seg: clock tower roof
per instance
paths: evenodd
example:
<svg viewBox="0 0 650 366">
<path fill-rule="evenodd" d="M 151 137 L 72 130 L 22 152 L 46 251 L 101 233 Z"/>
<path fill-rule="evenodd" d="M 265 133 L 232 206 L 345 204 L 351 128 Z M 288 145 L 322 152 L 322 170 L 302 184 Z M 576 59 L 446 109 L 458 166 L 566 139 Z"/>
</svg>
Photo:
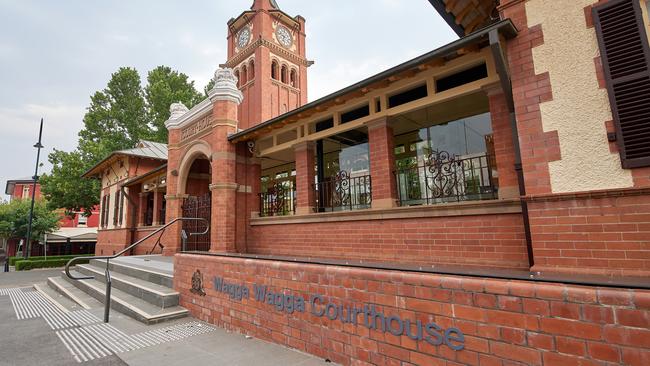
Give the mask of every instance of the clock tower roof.
<svg viewBox="0 0 650 366">
<path fill-rule="evenodd" d="M 274 0 L 254 0 L 254 2 L 252 6 L 251 5 L 251 10 L 278 10 L 280 9 L 276 1 Z"/>
</svg>

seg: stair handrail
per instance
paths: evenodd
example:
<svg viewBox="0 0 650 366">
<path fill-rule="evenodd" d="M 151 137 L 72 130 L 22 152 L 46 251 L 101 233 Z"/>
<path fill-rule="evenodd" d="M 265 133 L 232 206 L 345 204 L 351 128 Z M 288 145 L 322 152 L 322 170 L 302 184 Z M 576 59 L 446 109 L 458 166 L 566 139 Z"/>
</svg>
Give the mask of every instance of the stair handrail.
<svg viewBox="0 0 650 366">
<path fill-rule="evenodd" d="M 146 236 L 120 251 L 112 255 L 102 256 L 82 256 L 73 258 L 66 263 L 65 268 L 65 273 L 67 277 L 73 280 L 85 280 L 94 279 L 96 276 L 84 276 L 80 277 L 74 276 L 70 273 L 70 266 L 74 263 L 80 260 L 106 260 L 106 268 L 105 272 L 106 280 L 106 285 L 104 322 L 108 324 L 109 318 L 111 290 L 111 280 L 109 266 L 110 260 L 118 257 L 131 250 L 142 243 L 146 241 L 158 233 L 162 236 L 165 230 L 174 224 L 180 221 L 200 221 L 205 222 L 206 228 L 203 232 L 191 233 L 188 236 L 203 235 L 208 233 L 210 228 L 208 219 L 202 218 L 176 218 Z"/>
</svg>

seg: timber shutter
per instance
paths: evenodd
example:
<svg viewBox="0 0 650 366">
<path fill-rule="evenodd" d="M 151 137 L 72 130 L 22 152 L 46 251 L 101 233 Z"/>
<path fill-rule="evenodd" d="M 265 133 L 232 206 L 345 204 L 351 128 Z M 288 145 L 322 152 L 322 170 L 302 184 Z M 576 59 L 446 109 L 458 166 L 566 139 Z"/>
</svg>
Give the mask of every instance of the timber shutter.
<svg viewBox="0 0 650 366">
<path fill-rule="evenodd" d="M 619 147 L 623 168 L 650 166 L 650 51 L 639 0 L 613 0 L 593 8 L 593 17 L 600 48 L 608 91 L 616 129 L 616 137 Z"/>
</svg>

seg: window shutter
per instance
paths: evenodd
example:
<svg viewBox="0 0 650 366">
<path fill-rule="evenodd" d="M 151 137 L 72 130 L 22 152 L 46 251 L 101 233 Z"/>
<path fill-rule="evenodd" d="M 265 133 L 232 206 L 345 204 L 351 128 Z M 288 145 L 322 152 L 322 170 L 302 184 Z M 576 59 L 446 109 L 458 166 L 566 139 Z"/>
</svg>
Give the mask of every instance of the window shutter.
<svg viewBox="0 0 650 366">
<path fill-rule="evenodd" d="M 602 57 L 608 91 L 616 129 L 616 132 L 623 168 L 632 168 L 650 166 L 650 51 L 639 0 L 613 0 L 593 8 L 593 17 Z"/>
</svg>

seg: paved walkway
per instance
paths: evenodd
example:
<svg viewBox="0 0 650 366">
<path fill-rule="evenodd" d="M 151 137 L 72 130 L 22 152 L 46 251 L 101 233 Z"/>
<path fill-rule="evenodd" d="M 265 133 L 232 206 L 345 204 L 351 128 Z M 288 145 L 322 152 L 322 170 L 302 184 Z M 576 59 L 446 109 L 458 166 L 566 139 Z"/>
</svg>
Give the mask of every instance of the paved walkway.
<svg viewBox="0 0 650 366">
<path fill-rule="evenodd" d="M 325 361 L 283 347 L 229 332 L 191 318 L 186 318 L 151 326 L 147 326 L 112 310 L 110 324 L 102 324 L 102 304 L 93 300 L 90 304 L 91 309 L 84 309 L 50 290 L 45 283 L 46 279 L 60 274 L 61 269 L 8 273 L 0 273 L 0 365 L 130 365 L 155 366 L 180 365 L 184 366 L 221 365 L 271 365 L 308 366 L 325 365 Z M 37 282 L 38 292 L 33 286 Z"/>
</svg>

